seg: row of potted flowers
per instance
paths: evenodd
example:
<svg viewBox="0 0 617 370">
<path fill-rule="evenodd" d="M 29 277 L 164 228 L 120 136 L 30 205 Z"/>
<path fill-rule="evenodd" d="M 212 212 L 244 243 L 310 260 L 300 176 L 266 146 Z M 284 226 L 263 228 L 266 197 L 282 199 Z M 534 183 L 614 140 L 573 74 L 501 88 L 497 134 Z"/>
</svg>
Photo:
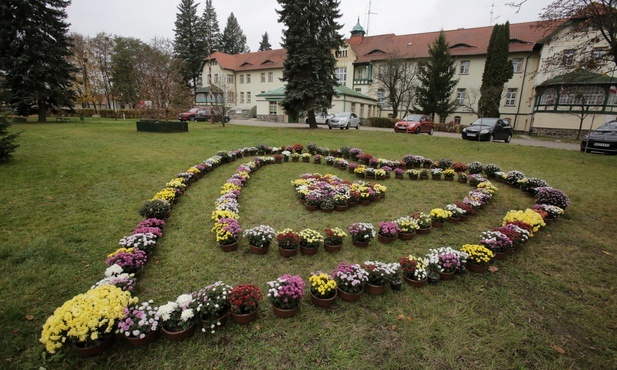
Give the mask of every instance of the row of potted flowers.
<svg viewBox="0 0 617 370">
<path fill-rule="evenodd" d="M 165 218 L 178 198 L 191 183 L 220 164 L 229 162 L 245 155 L 257 153 L 257 148 L 245 148 L 230 152 L 222 152 L 178 175 L 150 200 L 140 208 L 139 213 L 146 219 L 139 224 L 132 235 L 121 239 L 122 248 L 108 256 L 108 267 L 104 279 L 100 281 L 87 292 L 77 296 L 66 302 L 45 323 L 41 339 L 49 352 L 55 352 L 67 341 L 84 345 L 100 341 L 104 335 L 114 331 L 119 320 L 129 318 L 135 307 L 130 305 L 136 303 L 136 298 L 131 297 L 130 291 L 135 283 L 127 281 L 135 276 L 147 261 L 148 249 L 152 250 L 156 244 L 155 240 L 162 236 Z M 535 192 L 537 205 L 532 210 L 518 211 L 510 211 L 506 217 L 511 221 L 504 220 L 504 226 L 515 224 L 520 227 L 535 217 L 532 213 L 548 218 L 555 217 L 562 213 L 569 204 L 569 199 L 561 190 L 548 187 L 544 180 L 522 178 L 514 172 L 517 178 L 516 184 L 524 188 L 523 184 L 532 184 L 537 186 L 526 186 Z M 263 164 L 274 163 L 274 158 L 258 158 L 244 165 L 246 176 L 243 180 L 233 176 L 224 186 L 223 197 L 228 200 L 216 205 L 221 207 L 213 212 L 213 219 L 219 220 L 225 218 L 237 221 L 238 210 L 237 199 L 241 185 L 248 179 L 248 174 Z M 361 149 L 349 148 L 349 155 L 356 160 L 362 154 Z M 473 168 L 487 168 L 474 162 L 467 167 L 471 174 L 481 174 Z M 515 229 L 502 232 L 509 237 L 521 234 Z M 160 306 L 157 312 L 160 317 L 166 317 L 170 307 L 165 308 L 159 313 Z M 506 180 L 509 173 L 501 175 L 495 170 L 495 177 Z M 151 302 L 145 302 L 140 305 L 145 309 L 152 309 Z M 174 304 L 180 306 L 188 300 L 179 298 Z M 146 334 L 133 331 L 127 336 L 141 336 Z M 533 230 L 543 225 L 537 222 L 530 228 Z M 229 213 L 215 217 L 216 212 L 227 212 Z M 219 229 L 228 232 L 225 227 L 215 227 L 215 231 Z M 191 313 L 184 313 L 186 319 Z M 124 262 L 138 261 L 134 263 Z"/>
</svg>

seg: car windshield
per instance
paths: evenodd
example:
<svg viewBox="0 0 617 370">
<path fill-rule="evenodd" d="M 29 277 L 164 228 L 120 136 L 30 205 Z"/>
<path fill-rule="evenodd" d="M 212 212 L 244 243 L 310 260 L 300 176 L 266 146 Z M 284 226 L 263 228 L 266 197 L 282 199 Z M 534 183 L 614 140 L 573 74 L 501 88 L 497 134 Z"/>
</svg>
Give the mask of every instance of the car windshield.
<svg viewBox="0 0 617 370">
<path fill-rule="evenodd" d="M 337 112 L 336 117 L 348 117 L 350 116 L 350 112 L 340 112 L 342 113 L 338 113 Z"/>
<path fill-rule="evenodd" d="M 403 118 L 403 121 L 410 121 L 419 122 L 421 120 L 422 116 L 420 115 L 408 115 Z"/>
<path fill-rule="evenodd" d="M 617 121 L 611 121 L 602 125 L 595 130 L 598 132 L 612 132 L 617 131 Z"/>
<path fill-rule="evenodd" d="M 194 112 L 197 112 L 200 108 L 193 108 L 188 111 L 192 113 Z"/>
<path fill-rule="evenodd" d="M 477 120 L 470 124 L 472 125 L 469 126 L 489 126 L 494 127 L 498 120 L 499 119 L 493 118 L 483 118 Z"/>
</svg>

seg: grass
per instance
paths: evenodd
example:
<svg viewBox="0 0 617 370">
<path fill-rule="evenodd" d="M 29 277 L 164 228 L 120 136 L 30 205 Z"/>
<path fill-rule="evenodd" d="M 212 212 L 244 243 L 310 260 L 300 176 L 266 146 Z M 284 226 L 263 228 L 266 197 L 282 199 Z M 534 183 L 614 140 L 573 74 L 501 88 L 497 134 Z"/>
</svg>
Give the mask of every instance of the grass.
<svg viewBox="0 0 617 370">
<path fill-rule="evenodd" d="M 269 368 L 440 368 L 513 368 L 518 369 L 617 368 L 617 302 L 615 287 L 617 249 L 614 240 L 616 156 L 586 155 L 579 152 L 497 143 L 476 143 L 456 139 L 377 132 L 263 128 L 229 125 L 225 128 L 190 122 L 190 133 L 164 134 L 136 132 L 134 122 L 92 119 L 85 123 L 17 124 L 11 128 L 24 131 L 13 162 L 1 166 L 0 219 L 0 360 L 6 368 L 215 368 L 220 369 Z M 38 341 L 43 323 L 63 302 L 84 291 L 102 277 L 106 257 L 140 220 L 137 209 L 176 174 L 218 152 L 260 144 L 287 145 L 295 142 L 333 148 L 352 145 L 381 158 L 398 159 L 405 154 L 498 164 L 505 170 L 519 169 L 530 177 L 540 177 L 569 194 L 573 204 L 560 220 L 537 233 L 519 254 L 495 263 L 497 273 L 459 276 L 452 281 L 419 289 L 404 286 L 401 293 L 388 292 L 382 297 L 363 297 L 358 303 L 337 302 L 332 309 L 320 310 L 306 302 L 297 318 L 275 319 L 266 301 L 261 305 L 258 322 L 247 327 L 230 324 L 216 335 L 197 334 L 182 343 L 172 343 L 161 338 L 148 348 L 132 349 L 120 340 L 102 357 L 81 360 L 71 350 L 48 356 Z M 374 241 L 367 250 L 355 249 L 347 240 L 340 255 L 331 255 L 321 251 L 314 257 L 300 256 L 283 261 L 273 248 L 266 256 L 249 255 L 246 240 L 235 253 L 221 253 L 214 242 L 209 219 L 219 188 L 242 160 L 215 170 L 192 186 L 173 209 L 166 233 L 140 279 L 136 296 L 162 303 L 220 279 L 230 284 L 253 283 L 265 290 L 265 283 L 284 273 L 300 274 L 306 279 L 312 270 L 331 271 L 340 261 L 361 262 L 368 260 L 396 261 L 402 254 L 423 253 L 429 248 L 477 241 L 481 232 L 497 226 L 508 209 L 531 207 L 532 201 L 517 190 L 502 186 L 494 202 L 469 222 L 451 226 L 412 241 L 382 245 Z M 363 221 L 376 223 L 462 199 L 470 187 L 456 183 L 385 180 L 389 195 L 381 203 L 336 214 L 306 213 L 294 199 L 290 182 L 304 172 L 331 172 L 353 181 L 349 174 L 323 165 L 291 163 L 267 166 L 254 174 L 241 195 L 241 224 L 245 228 L 264 223 L 280 229 L 284 227 L 320 229 Z"/>
</svg>

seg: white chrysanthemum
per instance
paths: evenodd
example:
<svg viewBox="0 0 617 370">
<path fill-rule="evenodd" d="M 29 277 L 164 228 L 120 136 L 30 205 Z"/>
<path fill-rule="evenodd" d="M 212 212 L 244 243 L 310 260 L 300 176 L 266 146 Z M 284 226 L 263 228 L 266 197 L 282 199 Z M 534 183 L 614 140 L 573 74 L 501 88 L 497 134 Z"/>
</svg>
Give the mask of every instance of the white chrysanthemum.
<svg viewBox="0 0 617 370">
<path fill-rule="evenodd" d="M 106 269 L 105 274 L 106 277 L 109 277 L 118 275 L 122 273 L 123 272 L 123 268 L 117 264 L 114 264 Z"/>
<path fill-rule="evenodd" d="M 181 319 L 186 322 L 194 317 L 194 314 L 193 309 L 187 309 L 183 311 L 181 315 Z"/>
<path fill-rule="evenodd" d="M 168 303 L 159 307 L 157 311 L 156 316 L 160 318 L 162 321 L 166 321 L 170 319 L 171 313 L 178 308 L 178 304 L 175 302 L 168 302 Z"/>
<path fill-rule="evenodd" d="M 176 302 L 179 306 L 184 308 L 185 307 L 189 306 L 192 303 L 193 299 L 192 295 L 190 294 L 183 294 L 179 296 L 178 297 L 176 301 Z"/>
</svg>

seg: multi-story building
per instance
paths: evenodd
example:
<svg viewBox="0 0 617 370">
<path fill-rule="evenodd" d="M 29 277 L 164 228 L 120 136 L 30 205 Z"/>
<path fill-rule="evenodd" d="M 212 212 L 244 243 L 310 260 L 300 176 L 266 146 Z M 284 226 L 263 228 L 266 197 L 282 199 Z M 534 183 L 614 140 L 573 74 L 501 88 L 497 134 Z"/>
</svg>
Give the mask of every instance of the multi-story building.
<svg viewBox="0 0 617 370">
<path fill-rule="evenodd" d="M 510 24 L 510 57 L 515 75 L 505 84 L 500 105 L 501 117 L 509 119 L 516 131 L 567 134 L 579 129 L 582 113 L 589 123 L 594 122 L 593 128 L 615 117 L 617 109 L 615 68 L 604 60 L 609 46 L 598 37 L 590 55 L 577 50 L 580 40 L 572 37 L 570 27 L 572 20 L 551 23 L 533 22 Z M 330 112 L 352 111 L 364 118 L 392 116 L 393 111 L 379 74 L 388 62 L 394 59 L 406 61 L 413 70 L 420 61 L 429 57 L 429 47 L 439 35 L 439 31 L 405 35 L 390 34 L 367 36 L 358 21 L 343 49 L 333 51 L 337 59 L 336 74 L 340 84 Z M 284 95 L 284 84 L 281 80 L 286 51 L 280 49 L 235 55 L 217 52 L 206 58 L 203 73 L 205 85 L 211 68 L 212 82 L 226 94 L 226 101 L 233 112 L 263 119 L 288 120 L 279 103 Z M 493 26 L 444 31 L 456 66 L 458 83 L 451 97 L 458 102 L 457 110 L 445 117 L 435 117 L 440 122 L 470 123 L 477 118 L 477 107 L 488 46 Z M 596 73 L 582 70 L 569 73 L 576 62 L 586 58 L 597 58 Z M 399 107 L 399 117 L 416 108 L 412 94 L 407 103 Z M 596 36 L 591 32 L 586 37 L 592 38 Z M 197 103 L 206 101 L 196 98 Z"/>
</svg>

